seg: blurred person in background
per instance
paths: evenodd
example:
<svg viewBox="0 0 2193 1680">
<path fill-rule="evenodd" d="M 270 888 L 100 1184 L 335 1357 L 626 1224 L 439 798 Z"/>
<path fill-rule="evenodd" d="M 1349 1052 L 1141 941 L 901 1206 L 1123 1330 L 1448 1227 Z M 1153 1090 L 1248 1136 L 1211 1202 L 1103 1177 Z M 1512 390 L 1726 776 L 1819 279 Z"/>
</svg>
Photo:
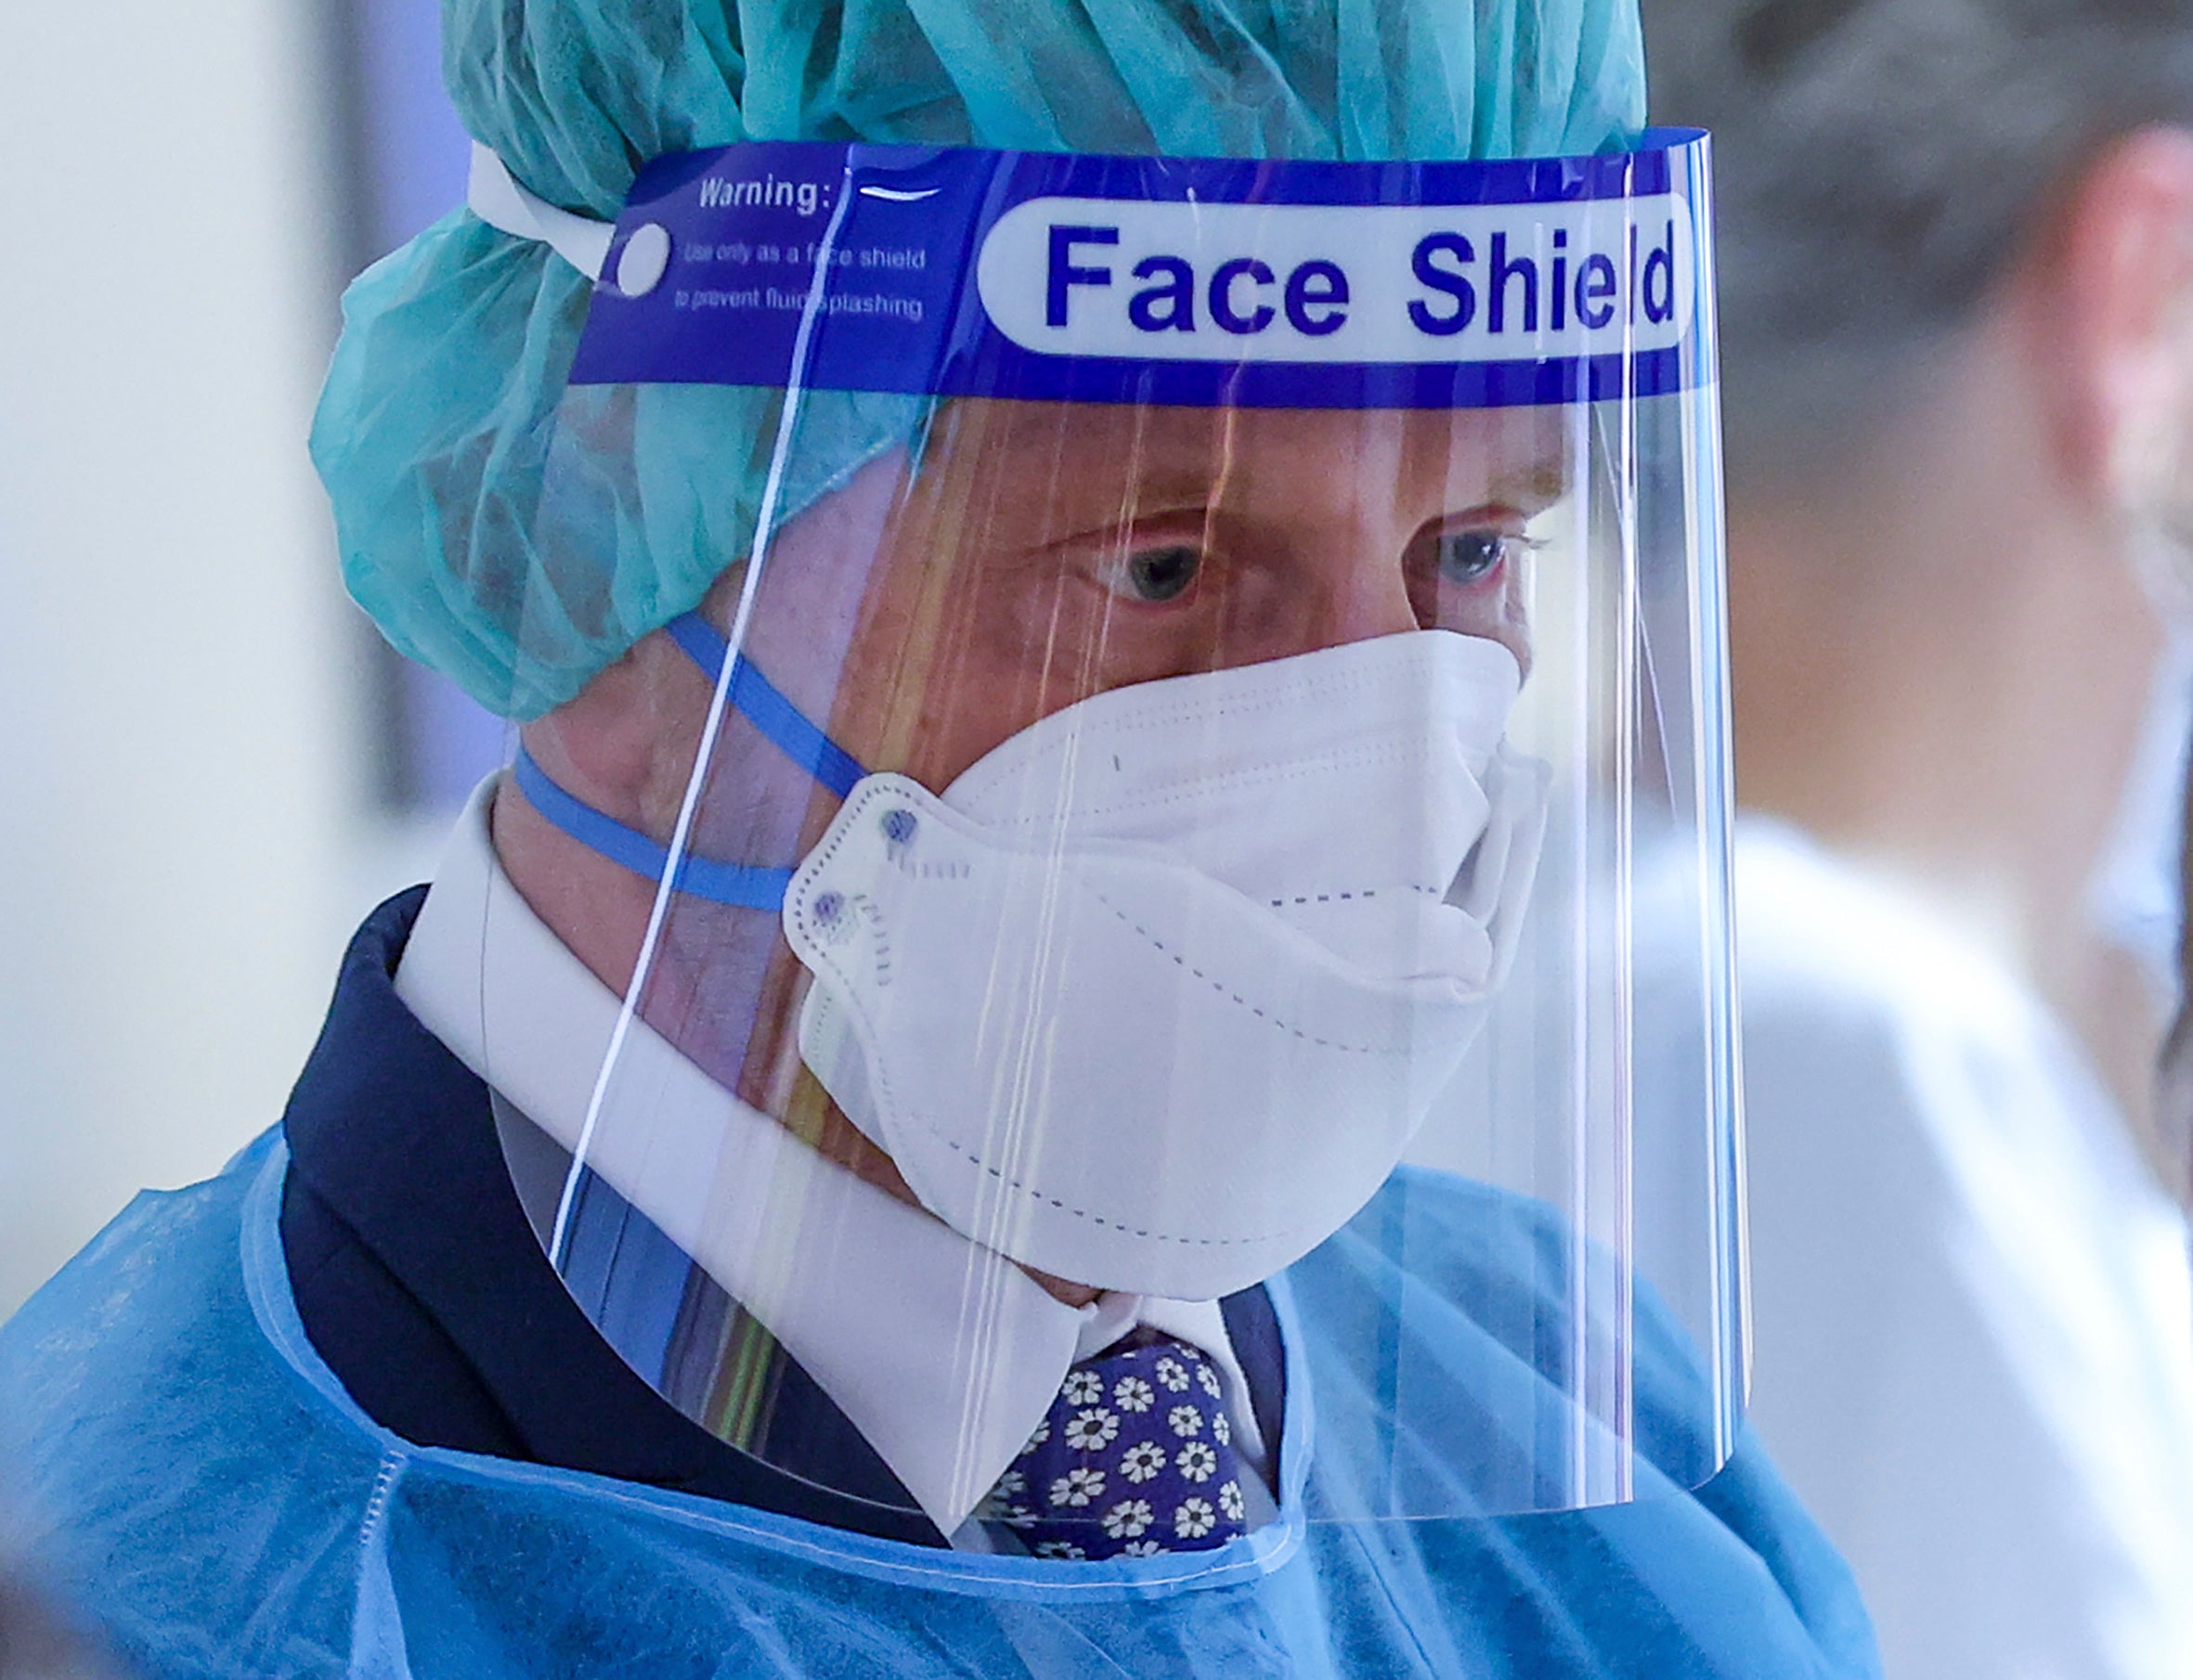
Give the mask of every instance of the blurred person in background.
<svg viewBox="0 0 2193 1680">
<path fill-rule="evenodd" d="M 2175 437 L 2193 397 L 2183 336 L 2193 300 L 2193 6 L 2120 0 L 1647 0 L 1657 118 L 1713 128 L 1719 167 L 1739 799 L 1738 898 L 1756 1300 L 1753 1412 L 1764 1439 L 1853 1564 L 1878 1628 L 1887 1673 L 1919 1680 L 2183 1676 L 2193 1662 L 2193 1342 L 2184 1217 L 2149 1162 L 2168 1155 L 2148 1125 L 2147 1062 L 2163 1005 L 2092 918 L 2092 883 L 2119 811 L 2161 647 L 2153 596 L 2166 572 Z"/>
<path fill-rule="evenodd" d="M 209 1183 L 136 1202 L 0 1331 L 0 1422 L 20 1436 L 51 1564 L 151 1672 L 394 1676 L 582 1674 L 1867 1675 L 1876 1665 L 1849 1577 L 1742 1428 L 1722 1361 L 1556 1208 L 1400 1159 L 1499 990 L 1526 899 L 1553 960 L 1607 895 L 1532 877 L 1556 789 L 1598 818 L 1606 730 L 1575 729 L 1566 774 L 1509 748 L 1510 710 L 1606 691 L 1597 664 L 1532 668 L 1531 575 L 1603 606 L 1640 500 L 1671 531 L 1649 576 L 1667 660 L 1652 726 L 1701 776 L 1653 762 L 1668 822 L 1722 812 L 1716 508 L 1694 142 L 1641 142 L 1642 55 L 1629 0 L 1344 0 L 1290 9 L 1142 2 L 627 7 L 587 0 L 450 0 L 446 61 L 477 151 L 471 200 L 354 285 L 314 438 L 353 589 L 392 640 L 521 726 L 514 769 L 480 787 L 435 876 L 367 921 L 282 1123 Z M 1242 313 L 1306 208 L 1332 250 L 1423 210 L 1490 215 L 1489 250 L 1554 234 L 1482 313 L 1569 311 L 1617 341 L 1649 318 L 1670 389 L 1565 399 L 1543 356 L 1417 346 L 1403 404 L 1378 359 L 1356 394 L 1316 405 L 1234 395 L 1270 376 L 1330 396 L 1325 364 L 1242 349 L 1278 312 Z M 962 322 L 954 210 L 1035 182 L 1093 194 L 1016 256 L 1005 231 L 1062 213 L 1033 195 L 981 227 L 985 311 L 1064 330 L 1147 226 L 1222 225 L 1234 239 L 1201 292 L 1175 253 L 1144 257 L 1146 331 L 1194 334 L 1192 378 L 1047 338 L 1038 374 L 1148 380 L 1083 403 L 1008 383 L 1021 361 L 977 334 L 998 389 L 910 382 L 884 347 L 824 378 L 837 331 L 738 316 L 763 289 L 687 291 L 686 265 L 785 265 L 789 307 Z M 1697 845 L 1701 1077 L 1728 1067 L 1723 882 Z M 1475 318 L 1471 241 L 1435 230 L 1407 313 L 1429 340 Z M 1287 258 L 1290 331 L 1339 332 L 1347 276 L 1307 248 Z M 940 283 L 942 292 L 841 290 L 815 252 Z M 1700 1177 L 1714 1281 L 1729 1240 L 1728 1147 Z M 604 320 L 666 363 L 581 378 Z M 1262 200 L 1304 159 L 1358 196 Z M 1507 197 L 1377 197 L 1462 179 Z M 883 225 L 901 240 L 833 246 L 838 226 Z M 1627 149 L 1579 171 L 1506 164 Z M 739 360 L 781 325 L 782 364 Z"/>
</svg>

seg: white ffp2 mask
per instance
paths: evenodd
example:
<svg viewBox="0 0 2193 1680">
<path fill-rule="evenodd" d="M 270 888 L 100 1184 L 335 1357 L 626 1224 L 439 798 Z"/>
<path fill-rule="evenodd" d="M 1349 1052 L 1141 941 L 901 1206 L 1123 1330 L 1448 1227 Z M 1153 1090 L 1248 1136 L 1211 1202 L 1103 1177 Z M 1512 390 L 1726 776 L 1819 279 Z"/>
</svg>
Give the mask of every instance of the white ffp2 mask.
<svg viewBox="0 0 2193 1680">
<path fill-rule="evenodd" d="M 1337 1231 L 1384 1182 L 1478 1028 L 1502 972 L 1535 869 L 1544 818 L 1544 769 L 1503 745 L 1519 668 L 1500 644 L 1447 631 L 1418 631 L 1106 692 L 1054 714 L 1003 743 L 939 795 L 897 774 L 865 777 L 796 874 L 783 914 L 787 939 L 814 977 L 799 1023 L 802 1056 L 850 1118 L 890 1155 L 924 1206 L 970 1239 L 1071 1282 L 1175 1299 L 1210 1299 L 1267 1278 Z"/>
</svg>

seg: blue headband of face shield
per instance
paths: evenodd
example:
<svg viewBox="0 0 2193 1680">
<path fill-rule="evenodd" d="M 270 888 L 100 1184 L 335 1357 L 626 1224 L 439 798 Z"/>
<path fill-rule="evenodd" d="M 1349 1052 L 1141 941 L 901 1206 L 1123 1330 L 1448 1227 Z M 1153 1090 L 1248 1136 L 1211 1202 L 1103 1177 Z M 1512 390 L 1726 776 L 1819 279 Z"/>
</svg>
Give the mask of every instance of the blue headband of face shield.
<svg viewBox="0 0 2193 1680">
<path fill-rule="evenodd" d="M 760 141 L 660 159 L 644 168 L 605 247 L 596 226 L 535 203 L 514 223 L 601 274 L 569 382 L 573 385 L 692 384 L 1207 407 L 1458 410 L 1641 398 L 1697 388 L 1712 372 L 1697 314 L 1700 239 L 1686 178 L 1703 165 L 1703 135 L 1656 130 L 1640 150 L 1578 158 L 1374 164 L 1006 152 L 891 145 Z"/>
</svg>

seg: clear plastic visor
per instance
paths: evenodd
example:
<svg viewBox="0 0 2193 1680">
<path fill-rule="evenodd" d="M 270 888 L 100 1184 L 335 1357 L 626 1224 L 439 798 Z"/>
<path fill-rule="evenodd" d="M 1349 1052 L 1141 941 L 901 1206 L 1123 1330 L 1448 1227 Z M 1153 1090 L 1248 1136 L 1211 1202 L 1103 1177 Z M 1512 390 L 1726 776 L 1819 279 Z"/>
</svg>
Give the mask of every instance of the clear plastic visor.
<svg viewBox="0 0 2193 1680">
<path fill-rule="evenodd" d="M 1174 1480 L 1212 1444 L 1231 1521 L 1418 1519 L 1565 1508 L 1699 1484 L 1726 1458 L 1742 1408 L 1741 1228 L 1727 899 L 1727 779 L 1716 429 L 1710 383 L 1557 402 L 1341 407 L 856 391 L 809 382 L 834 296 L 827 260 L 810 282 L 754 529 L 724 536 L 726 566 L 707 599 L 525 736 L 492 813 L 501 873 L 480 977 L 506 1154 L 545 1249 L 597 1327 L 669 1404 L 789 1481 L 995 1551 L 1073 1523 L 1165 1522 L 1120 1454 Z M 553 936 L 576 1027 L 551 1056 L 498 1027 L 497 1002 L 545 983 L 493 929 L 504 911 Z M 707 415 L 711 386 L 610 381 L 573 387 L 564 421 L 575 436 Z M 1141 1349 L 1213 1390 L 1191 1419 L 1116 1358 Z M 849 457 L 847 415 L 867 402 L 905 415 L 899 436 Z"/>
</svg>

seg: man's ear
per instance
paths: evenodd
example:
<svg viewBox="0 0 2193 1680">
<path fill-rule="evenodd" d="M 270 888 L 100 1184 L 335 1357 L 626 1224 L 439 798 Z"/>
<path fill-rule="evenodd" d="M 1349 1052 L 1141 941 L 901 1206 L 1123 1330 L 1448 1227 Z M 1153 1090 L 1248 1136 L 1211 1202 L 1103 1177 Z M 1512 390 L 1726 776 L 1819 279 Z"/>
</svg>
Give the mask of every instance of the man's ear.
<svg viewBox="0 0 2193 1680">
<path fill-rule="evenodd" d="M 524 727 L 521 734 L 527 750 L 552 779 L 583 800 L 628 825 L 656 833 L 663 825 L 663 805 L 674 819 L 710 696 L 710 688 L 664 633 L 652 633 L 590 680 L 576 697 Z"/>
<path fill-rule="evenodd" d="M 2035 311 L 2033 335 L 2053 391 L 2053 428 L 2068 476 L 2103 510 L 2122 508 L 2153 490 L 2159 472 L 2173 469 L 2193 415 L 2193 131 L 2158 124 L 2117 140 L 2086 166 L 2027 259 L 2027 301 Z"/>
</svg>

